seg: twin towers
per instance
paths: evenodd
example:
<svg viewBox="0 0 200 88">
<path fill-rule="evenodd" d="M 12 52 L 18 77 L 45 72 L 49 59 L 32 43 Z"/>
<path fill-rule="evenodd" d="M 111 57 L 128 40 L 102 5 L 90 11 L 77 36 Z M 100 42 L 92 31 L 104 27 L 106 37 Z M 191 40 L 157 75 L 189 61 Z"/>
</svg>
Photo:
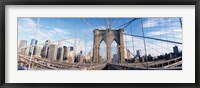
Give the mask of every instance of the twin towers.
<svg viewBox="0 0 200 88">
<path fill-rule="evenodd" d="M 119 63 L 124 63 L 125 61 L 125 55 L 124 51 L 125 53 L 124 40 L 124 31 L 123 29 L 113 30 L 109 29 L 105 30 L 101 30 L 95 29 L 93 30 L 94 34 L 93 47 L 93 59 L 94 61 L 92 62 L 97 63 L 99 63 L 99 50 L 101 42 L 104 41 L 106 43 L 107 63 L 110 64 L 111 62 L 111 45 L 114 40 L 117 44 L 118 52 Z"/>
</svg>

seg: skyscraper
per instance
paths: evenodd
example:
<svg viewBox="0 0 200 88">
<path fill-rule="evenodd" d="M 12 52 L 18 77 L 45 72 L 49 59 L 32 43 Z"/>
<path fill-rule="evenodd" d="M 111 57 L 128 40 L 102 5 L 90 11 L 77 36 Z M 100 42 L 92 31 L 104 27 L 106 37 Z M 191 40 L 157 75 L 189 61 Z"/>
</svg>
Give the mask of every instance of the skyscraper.
<svg viewBox="0 0 200 88">
<path fill-rule="evenodd" d="M 20 53 L 25 54 L 26 49 L 27 45 L 27 41 L 25 40 L 20 40 L 19 47 L 19 49 Z"/>
<path fill-rule="evenodd" d="M 112 62 L 114 63 L 118 63 L 118 55 L 117 54 L 113 54 Z"/>
<path fill-rule="evenodd" d="M 48 59 L 51 60 L 56 60 L 57 50 L 57 46 L 54 44 L 50 44 L 49 46 L 48 55 Z"/>
<path fill-rule="evenodd" d="M 76 49 L 72 46 L 69 46 L 69 53 L 70 61 L 68 62 L 73 63 L 74 63 L 75 58 L 77 58 L 76 53 L 75 55 L 75 50 L 73 49 Z M 68 60 L 69 60 L 69 59 L 68 58 Z"/>
<path fill-rule="evenodd" d="M 41 54 L 42 46 L 37 45 L 36 47 L 35 45 L 34 55 L 37 56 L 41 56 Z"/>
<path fill-rule="evenodd" d="M 70 51 L 73 51 L 74 49 L 71 45 L 70 47 Z"/>
<path fill-rule="evenodd" d="M 83 43 L 84 42 L 80 41 L 80 45 L 79 52 L 81 54 L 83 54 Z"/>
<path fill-rule="evenodd" d="M 20 40 L 19 47 L 19 48 L 23 48 L 27 47 L 27 41 L 25 40 Z"/>
<path fill-rule="evenodd" d="M 31 39 L 31 41 L 30 45 L 37 45 L 37 40 L 35 39 Z"/>
<path fill-rule="evenodd" d="M 68 49 L 70 49 L 66 46 L 63 46 L 64 52 L 63 56 L 63 60 L 67 60 L 68 55 L 69 57 L 69 53 Z"/>
<path fill-rule="evenodd" d="M 70 51 L 69 53 L 69 57 L 67 58 L 69 63 L 74 63 L 74 57 L 75 59 L 74 55 L 74 51 Z"/>
<path fill-rule="evenodd" d="M 47 53 L 48 49 L 48 48 L 51 42 L 51 40 L 46 40 L 41 52 L 41 56 L 44 58 L 48 57 L 47 56 L 48 51 Z"/>
<path fill-rule="evenodd" d="M 55 58 L 59 61 L 62 61 L 63 59 L 63 54 L 64 52 L 63 47 L 59 47 L 57 50 L 57 58 Z"/>
<path fill-rule="evenodd" d="M 83 53 L 83 51 L 80 51 L 81 56 Z"/>
<path fill-rule="evenodd" d="M 92 62 L 92 52 L 89 52 L 86 58 L 88 62 Z"/>
<path fill-rule="evenodd" d="M 25 51 L 25 55 L 27 55 L 28 57 L 29 53 L 29 49 L 31 48 L 27 47 Z"/>
<path fill-rule="evenodd" d="M 137 50 L 136 53 L 137 56 L 141 57 L 141 50 Z"/>
<path fill-rule="evenodd" d="M 62 41 L 58 42 L 58 47 L 63 47 L 64 43 L 65 42 Z"/>
<path fill-rule="evenodd" d="M 179 53 L 178 48 L 178 46 L 174 46 L 173 49 L 175 58 L 176 57 L 178 56 L 178 51 Z"/>
<path fill-rule="evenodd" d="M 37 40 L 35 39 L 31 39 L 30 47 L 29 52 L 29 54 L 30 56 L 33 50 L 33 53 L 35 48 L 34 45 L 37 45 Z"/>
</svg>

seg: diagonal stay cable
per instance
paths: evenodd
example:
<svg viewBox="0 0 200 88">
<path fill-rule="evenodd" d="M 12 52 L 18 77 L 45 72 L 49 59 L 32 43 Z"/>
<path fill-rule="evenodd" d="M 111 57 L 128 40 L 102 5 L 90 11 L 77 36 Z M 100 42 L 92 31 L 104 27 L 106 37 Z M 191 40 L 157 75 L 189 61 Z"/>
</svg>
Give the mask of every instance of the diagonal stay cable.
<svg viewBox="0 0 200 88">
<path fill-rule="evenodd" d="M 113 27 L 118 23 L 121 18 L 119 18 L 119 19 L 115 21 L 115 23 L 110 27 Z"/>
<path fill-rule="evenodd" d="M 123 27 L 124 30 L 126 27 L 129 26 L 132 22 L 140 18 L 134 18 L 130 21 L 129 22 L 125 23 L 117 27 L 117 28 L 120 28 Z M 124 26 L 124 27 L 123 26 Z"/>
<path fill-rule="evenodd" d="M 129 22 L 128 23 L 123 29 L 124 29 L 129 26 L 132 22 L 140 18 L 135 18 Z"/>
<path fill-rule="evenodd" d="M 183 43 L 179 42 L 167 40 L 155 38 L 144 36 L 137 35 L 127 34 L 123 33 L 126 35 L 128 35 L 137 37 L 141 37 L 144 38 L 142 37 L 149 39 L 157 40 L 167 42 L 178 44 L 182 44 Z"/>
<path fill-rule="evenodd" d="M 88 21 L 83 18 L 79 18 L 82 20 L 92 29 L 94 29 L 90 23 L 88 23 Z"/>
</svg>

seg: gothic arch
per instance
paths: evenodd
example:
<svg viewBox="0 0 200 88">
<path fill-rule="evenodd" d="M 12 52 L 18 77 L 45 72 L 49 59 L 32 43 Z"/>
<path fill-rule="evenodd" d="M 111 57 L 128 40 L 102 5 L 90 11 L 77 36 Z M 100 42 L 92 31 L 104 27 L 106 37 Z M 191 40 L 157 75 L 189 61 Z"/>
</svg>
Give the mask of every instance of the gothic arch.
<svg viewBox="0 0 200 88">
<path fill-rule="evenodd" d="M 118 53 L 120 61 L 120 63 L 124 63 L 125 62 L 124 57 L 124 36 L 123 32 L 124 33 L 123 29 L 113 30 L 109 29 L 105 30 L 102 30 L 94 29 L 94 38 L 93 45 L 94 43 L 93 47 L 94 45 L 93 52 L 93 57 L 94 61 L 92 62 L 96 63 L 100 63 L 98 61 L 99 51 L 100 45 L 102 41 L 105 41 L 106 45 L 107 59 L 107 63 L 110 64 L 111 60 L 111 45 L 113 41 L 116 41 L 118 48 Z"/>
</svg>

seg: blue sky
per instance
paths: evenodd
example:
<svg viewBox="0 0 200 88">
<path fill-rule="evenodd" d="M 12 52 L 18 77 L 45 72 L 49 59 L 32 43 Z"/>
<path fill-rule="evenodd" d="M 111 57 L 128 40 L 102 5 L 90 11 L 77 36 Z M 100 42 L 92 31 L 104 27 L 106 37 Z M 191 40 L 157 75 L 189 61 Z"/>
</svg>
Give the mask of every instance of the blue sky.
<svg viewBox="0 0 200 88">
<path fill-rule="evenodd" d="M 35 33 L 37 28 L 36 40 L 37 39 L 38 40 L 38 44 L 41 44 L 45 42 L 45 40 L 49 39 L 53 41 L 56 41 L 64 39 L 66 40 L 62 41 L 66 46 L 74 46 L 74 41 L 76 30 L 77 32 L 77 37 L 76 37 L 78 41 L 77 46 L 83 45 L 82 46 L 84 47 L 81 48 L 84 52 L 88 53 L 90 50 L 92 53 L 93 39 L 93 29 L 87 25 L 84 21 L 79 18 L 39 18 L 39 22 L 38 23 L 38 18 L 18 18 L 18 41 L 21 40 L 26 40 L 28 41 L 28 45 L 30 45 L 30 40 L 34 38 L 35 38 Z M 142 26 L 144 31 L 144 36 L 156 38 L 173 41 L 180 42 L 182 43 L 182 30 L 179 18 L 141 18 L 139 19 L 134 21 L 125 29 L 124 30 L 126 34 L 129 34 L 138 35 L 142 36 Z M 115 29 L 125 23 L 128 22 L 134 18 L 83 18 L 88 21 L 87 22 L 91 24 L 92 28 L 104 30 L 110 25 L 112 29 Z M 150 54 L 154 56 L 170 52 L 172 52 L 172 47 L 177 44 L 170 43 L 149 39 L 145 39 L 146 44 L 147 54 Z M 142 50 L 142 54 L 144 54 L 144 43 L 143 38 L 129 36 L 127 35 L 125 37 L 125 45 L 134 55 L 136 50 L 140 49 Z M 100 47 L 101 47 L 101 54 L 106 57 L 105 50 L 105 45 L 103 42 Z M 116 51 L 116 43 L 112 43 L 112 53 L 113 55 Z M 180 49 L 181 51 L 182 49 L 182 45 L 178 45 Z M 133 45 L 132 40 L 132 38 L 134 43 Z M 74 39 L 69 39 L 72 38 Z M 86 48 L 85 46 L 86 43 Z M 80 50 L 80 46 L 79 49 Z"/>
</svg>

